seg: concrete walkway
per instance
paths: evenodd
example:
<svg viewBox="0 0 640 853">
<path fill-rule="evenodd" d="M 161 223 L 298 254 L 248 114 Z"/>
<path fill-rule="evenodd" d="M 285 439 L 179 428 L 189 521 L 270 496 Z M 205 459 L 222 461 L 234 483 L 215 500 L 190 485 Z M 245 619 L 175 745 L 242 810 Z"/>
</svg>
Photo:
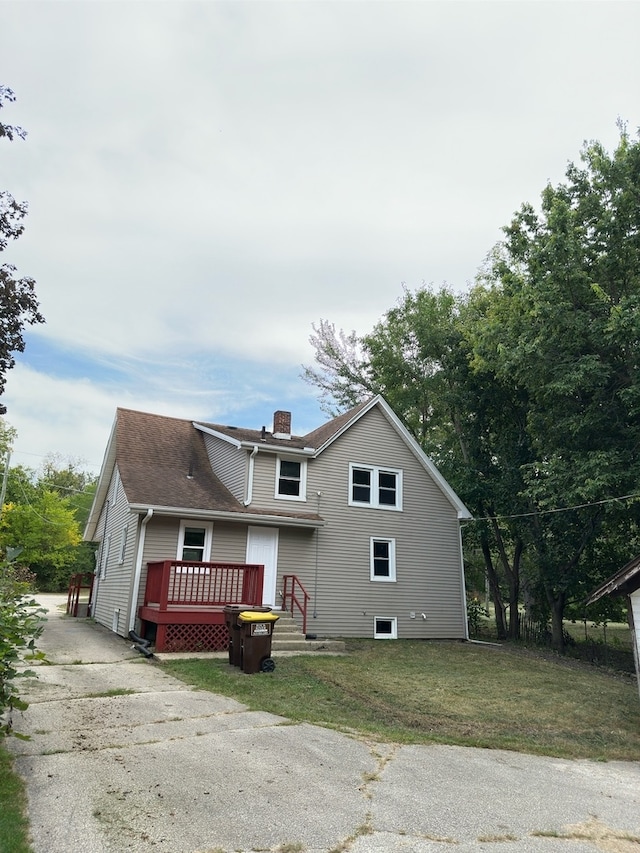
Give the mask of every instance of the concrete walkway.
<svg viewBox="0 0 640 853">
<path fill-rule="evenodd" d="M 640 853 L 640 764 L 569 761 L 506 752 L 439 746 L 398 746 L 379 744 L 311 725 L 299 725 L 267 713 L 251 712 L 234 700 L 190 689 L 132 650 L 131 644 L 88 621 L 66 618 L 57 608 L 62 596 L 39 596 L 50 616 L 40 644 L 53 665 L 38 667 L 38 678 L 25 681 L 23 695 L 32 704 L 14 720 L 16 730 L 31 734 L 31 741 L 9 740 L 19 773 L 26 779 L 34 853 L 231 853 L 255 851 L 286 853 L 430 853 L 451 850 L 514 853 L 607 851 L 613 853 Z"/>
</svg>

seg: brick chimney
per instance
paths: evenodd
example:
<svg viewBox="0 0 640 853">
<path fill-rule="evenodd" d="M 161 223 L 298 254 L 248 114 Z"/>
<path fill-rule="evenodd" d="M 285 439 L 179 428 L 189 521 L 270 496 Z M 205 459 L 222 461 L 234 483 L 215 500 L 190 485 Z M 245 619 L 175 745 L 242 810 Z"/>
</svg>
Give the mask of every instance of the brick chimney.
<svg viewBox="0 0 640 853">
<path fill-rule="evenodd" d="M 273 437 L 283 439 L 291 439 L 291 412 L 278 410 L 274 413 L 273 422 Z"/>
</svg>

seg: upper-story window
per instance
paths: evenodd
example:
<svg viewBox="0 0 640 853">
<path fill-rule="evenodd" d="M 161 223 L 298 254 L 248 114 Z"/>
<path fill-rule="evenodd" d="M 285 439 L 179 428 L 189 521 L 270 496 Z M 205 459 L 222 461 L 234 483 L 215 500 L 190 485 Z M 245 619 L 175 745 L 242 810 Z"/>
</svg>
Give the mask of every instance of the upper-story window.
<svg viewBox="0 0 640 853">
<path fill-rule="evenodd" d="M 281 458 L 278 457 L 276 471 L 276 486 L 275 497 L 280 499 L 297 500 L 303 501 L 306 500 L 306 460 L 301 461 Z"/>
<path fill-rule="evenodd" d="M 402 510 L 402 470 L 386 468 L 375 466 L 358 465 L 351 462 L 350 467 L 350 481 L 349 504 L 356 506 L 367 506 L 377 508 Z"/>
</svg>

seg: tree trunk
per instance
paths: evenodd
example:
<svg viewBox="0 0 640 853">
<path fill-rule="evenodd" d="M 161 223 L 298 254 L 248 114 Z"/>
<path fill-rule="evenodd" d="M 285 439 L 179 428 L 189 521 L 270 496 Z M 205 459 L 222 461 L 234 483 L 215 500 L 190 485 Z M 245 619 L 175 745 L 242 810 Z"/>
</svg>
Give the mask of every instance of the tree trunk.
<svg viewBox="0 0 640 853">
<path fill-rule="evenodd" d="M 496 628 L 498 639 L 506 639 L 507 635 L 505 616 L 505 607 L 499 585 L 497 576 L 493 562 L 489 545 L 486 537 L 483 532 L 481 535 L 481 547 L 484 558 L 491 595 L 494 604 Z"/>
<path fill-rule="evenodd" d="M 520 638 L 520 619 L 519 609 L 520 587 L 520 564 L 523 551 L 523 543 L 521 539 L 516 539 L 513 558 L 510 562 L 503 536 L 495 515 L 494 507 L 490 507 L 490 512 L 492 516 L 492 527 L 496 541 L 500 560 L 509 590 L 509 612 L 508 635 L 510 639 L 516 640 Z"/>
<path fill-rule="evenodd" d="M 564 655 L 565 647 L 563 625 L 563 619 L 566 597 L 563 593 L 558 597 L 551 600 L 552 634 L 552 645 L 554 650 Z"/>
</svg>

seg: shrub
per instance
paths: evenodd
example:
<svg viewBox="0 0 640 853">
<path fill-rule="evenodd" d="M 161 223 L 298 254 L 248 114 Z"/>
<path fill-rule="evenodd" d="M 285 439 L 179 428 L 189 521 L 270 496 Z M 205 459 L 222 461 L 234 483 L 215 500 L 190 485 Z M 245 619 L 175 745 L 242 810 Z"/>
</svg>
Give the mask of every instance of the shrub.
<svg viewBox="0 0 640 853">
<path fill-rule="evenodd" d="M 0 737 L 12 734 L 21 736 L 13 730 L 13 709 L 24 710 L 29 705 L 20 698 L 16 684 L 18 678 L 35 675 L 34 671 L 21 669 L 23 659 L 40 660 L 44 659 L 44 654 L 35 650 L 35 641 L 44 628 L 44 609 L 40 608 L 32 596 L 33 586 L 29 571 L 5 561 L 0 564 Z"/>
</svg>

